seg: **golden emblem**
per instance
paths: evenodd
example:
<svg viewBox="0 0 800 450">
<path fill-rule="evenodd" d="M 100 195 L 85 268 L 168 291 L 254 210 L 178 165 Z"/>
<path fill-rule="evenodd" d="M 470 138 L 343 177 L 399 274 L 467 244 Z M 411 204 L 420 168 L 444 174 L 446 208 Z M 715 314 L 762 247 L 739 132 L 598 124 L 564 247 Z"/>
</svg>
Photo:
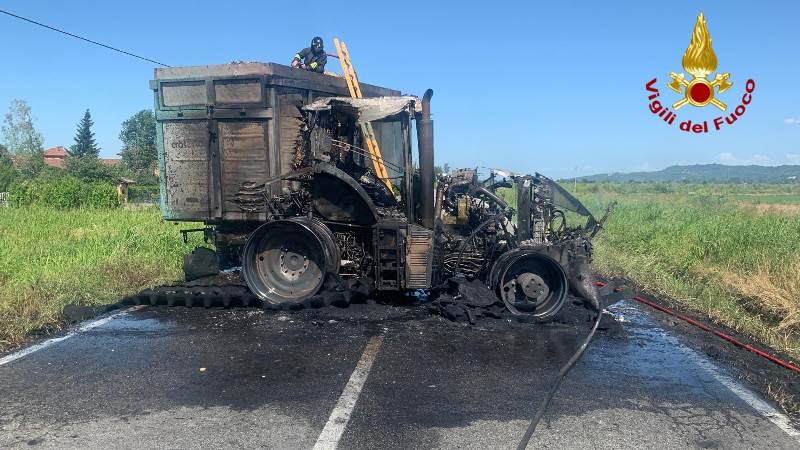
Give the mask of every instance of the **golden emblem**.
<svg viewBox="0 0 800 450">
<path fill-rule="evenodd" d="M 688 103 L 698 107 L 702 107 L 711 104 L 724 111 L 727 107 L 724 103 L 714 97 L 714 87 L 718 88 L 717 93 L 722 93 L 731 87 L 733 83 L 729 82 L 730 73 L 717 73 L 713 81 L 708 81 L 707 76 L 717 68 L 717 59 L 712 47 L 712 40 L 707 29 L 705 18 L 702 11 L 698 16 L 690 42 L 683 56 L 682 63 L 683 69 L 694 77 L 690 80 L 686 80 L 683 74 L 669 73 L 673 81 L 668 83 L 668 87 L 678 93 L 682 93 L 685 97 L 673 104 L 673 109 L 677 110 Z"/>
</svg>

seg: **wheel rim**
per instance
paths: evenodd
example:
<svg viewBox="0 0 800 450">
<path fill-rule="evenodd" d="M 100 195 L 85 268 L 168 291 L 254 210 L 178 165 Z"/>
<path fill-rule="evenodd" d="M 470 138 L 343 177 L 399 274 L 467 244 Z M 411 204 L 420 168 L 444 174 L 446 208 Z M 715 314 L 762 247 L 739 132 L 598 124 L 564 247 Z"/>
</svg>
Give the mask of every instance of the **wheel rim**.
<svg viewBox="0 0 800 450">
<path fill-rule="evenodd" d="M 263 225 L 252 234 L 245 245 L 242 270 L 246 281 L 251 290 L 262 299 L 274 304 L 289 302 L 296 303 L 302 301 L 318 292 L 323 283 L 329 265 L 325 245 L 320 237 L 308 225 L 301 222 L 280 220 Z"/>
<path fill-rule="evenodd" d="M 524 252 L 514 256 L 504 261 L 505 267 L 501 269 L 497 284 L 498 295 L 506 302 L 518 310 L 532 315 L 539 318 L 548 318 L 554 316 L 562 307 L 566 297 L 568 286 L 566 273 L 558 262 L 545 254 Z"/>
</svg>

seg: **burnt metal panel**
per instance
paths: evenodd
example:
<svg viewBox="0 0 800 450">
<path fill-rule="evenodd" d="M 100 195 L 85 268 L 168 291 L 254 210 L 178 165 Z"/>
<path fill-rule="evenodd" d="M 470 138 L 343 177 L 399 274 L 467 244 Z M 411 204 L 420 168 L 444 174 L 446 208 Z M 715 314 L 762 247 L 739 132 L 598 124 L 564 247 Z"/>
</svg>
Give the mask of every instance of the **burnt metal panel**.
<svg viewBox="0 0 800 450">
<path fill-rule="evenodd" d="M 190 121 L 171 121 L 163 123 L 163 140 L 165 152 L 164 180 L 166 185 L 165 205 L 173 219 L 205 219 L 209 210 L 209 141 L 207 124 L 205 120 Z"/>
<path fill-rule="evenodd" d="M 218 108 L 222 105 L 232 105 L 249 104 L 260 105 L 264 99 L 264 84 L 260 78 L 252 79 L 235 79 L 213 80 L 215 95 L 215 102 Z"/>
<path fill-rule="evenodd" d="M 348 91 L 344 78 L 292 69 L 278 64 L 244 63 L 210 66 L 165 68 L 155 69 L 155 79 L 149 84 L 154 91 L 156 115 L 163 216 L 172 220 L 265 220 L 266 213 L 240 210 L 230 203 L 231 196 L 244 181 L 252 181 L 257 186 L 282 173 L 291 172 L 295 148 L 302 124 L 299 107 L 320 96 L 348 96 Z M 360 186 L 351 179 L 358 189 L 352 195 L 351 207 L 365 213 L 364 220 L 373 222 L 378 219 L 374 207 Z M 398 91 L 362 84 L 363 96 L 399 95 Z M 278 195 L 289 182 L 275 181 L 265 187 L 264 192 L 267 196 Z M 349 182 L 340 180 L 329 182 L 347 186 Z"/>
<path fill-rule="evenodd" d="M 160 68 L 154 69 L 155 80 L 179 80 L 216 77 L 230 79 L 241 78 L 264 77 L 266 85 L 291 87 L 329 93 L 334 95 L 349 96 L 349 92 L 344 78 L 302 70 L 294 69 L 284 65 L 273 63 L 242 63 L 240 64 L 230 64 L 199 66 Z M 360 83 L 362 93 L 365 97 L 378 96 L 389 96 L 400 95 L 399 91 L 363 83 Z"/>
<path fill-rule="evenodd" d="M 343 171 L 327 163 L 317 162 L 314 168 L 315 175 L 312 186 L 314 208 L 323 219 L 331 221 L 352 223 L 362 225 L 372 225 L 378 220 L 378 213 L 373 203 L 364 189 L 349 175 Z"/>
<path fill-rule="evenodd" d="M 201 80 L 199 81 L 185 81 L 167 82 L 161 83 L 161 101 L 162 105 L 169 107 L 204 106 L 208 103 L 208 100 L 205 82 Z"/>
<path fill-rule="evenodd" d="M 295 152 L 298 142 L 301 138 L 301 128 L 303 125 L 301 108 L 305 103 L 307 97 L 305 92 L 299 90 L 284 88 L 277 89 L 277 96 L 279 115 L 279 148 L 280 154 L 279 173 L 290 173 L 293 169 L 292 165 L 294 158 Z"/>
<path fill-rule="evenodd" d="M 222 218 L 222 202 L 221 179 L 221 166 L 219 152 L 219 138 L 218 121 L 208 119 L 207 122 L 209 145 L 208 150 L 209 154 L 210 170 L 209 197 L 210 201 L 209 210 L 209 217 L 216 219 Z"/>
<path fill-rule="evenodd" d="M 268 122 L 267 130 L 268 152 L 270 164 L 268 168 L 268 177 L 275 177 L 281 174 L 279 170 L 281 164 L 279 143 L 280 139 L 280 134 L 279 125 L 277 120 L 272 120 Z M 280 107 L 277 100 L 277 88 L 271 87 L 267 90 L 268 100 L 273 109 L 273 114 L 279 117 L 280 113 Z M 266 186 L 268 195 L 275 195 L 279 194 L 283 183 L 279 180 Z"/>
<path fill-rule="evenodd" d="M 220 121 L 218 124 L 221 160 L 221 180 L 223 211 L 224 218 L 230 220 L 262 220 L 266 219 L 265 207 L 259 203 L 258 212 L 249 212 L 241 209 L 241 191 L 248 186 L 259 185 L 268 177 L 269 161 L 267 155 L 267 135 L 266 124 L 262 121 Z"/>
<path fill-rule="evenodd" d="M 245 120 L 254 119 L 266 119 L 273 118 L 273 112 L 272 108 L 246 109 L 240 107 L 235 109 L 214 109 L 210 111 L 204 110 L 172 110 L 156 111 L 156 117 L 157 121 L 170 120 L 185 119 L 189 120 L 194 119 L 241 119 Z"/>
<path fill-rule="evenodd" d="M 532 192 L 531 179 L 524 179 L 516 180 L 517 198 L 517 222 L 518 228 L 517 235 L 520 240 L 530 239 L 532 235 L 531 213 L 532 207 L 531 201 Z"/>
</svg>

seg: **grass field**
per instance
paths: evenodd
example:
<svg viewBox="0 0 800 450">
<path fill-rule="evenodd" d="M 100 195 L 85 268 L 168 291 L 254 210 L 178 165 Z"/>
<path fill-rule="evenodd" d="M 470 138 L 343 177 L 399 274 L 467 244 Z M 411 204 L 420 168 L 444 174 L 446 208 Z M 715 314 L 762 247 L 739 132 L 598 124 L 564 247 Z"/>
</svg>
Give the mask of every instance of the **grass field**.
<svg viewBox="0 0 800 450">
<path fill-rule="evenodd" d="M 692 309 L 747 334 L 768 345 L 800 358 L 800 210 L 794 202 L 800 202 L 797 186 L 751 185 L 749 193 L 742 185 L 678 185 L 669 186 L 614 184 L 604 185 L 578 183 L 576 194 L 594 212 L 601 213 L 609 200 L 616 199 L 619 203 L 605 230 L 595 241 L 596 256 L 595 267 L 606 274 L 626 277 L 651 291 L 670 297 Z"/>
<path fill-rule="evenodd" d="M 112 303 L 143 288 L 180 279 L 182 255 L 202 242 L 197 236 L 187 244 L 183 243 L 179 229 L 195 227 L 196 224 L 175 225 L 161 221 L 157 208 L 136 211 L 118 210 L 58 210 L 38 208 L 0 208 L 0 350 L 22 343 L 30 331 L 59 328 L 62 324 L 62 310 L 66 304 L 97 305 Z"/>
</svg>

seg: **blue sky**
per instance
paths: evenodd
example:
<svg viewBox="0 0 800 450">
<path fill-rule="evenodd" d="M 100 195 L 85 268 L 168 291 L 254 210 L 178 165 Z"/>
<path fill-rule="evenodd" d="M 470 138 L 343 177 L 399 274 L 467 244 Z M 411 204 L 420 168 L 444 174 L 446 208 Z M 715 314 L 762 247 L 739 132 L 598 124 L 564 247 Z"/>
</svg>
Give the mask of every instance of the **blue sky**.
<svg viewBox="0 0 800 450">
<path fill-rule="evenodd" d="M 435 89 L 432 109 L 436 125 L 437 163 L 455 167 L 488 166 L 543 173 L 555 177 L 616 171 L 655 170 L 674 164 L 711 163 L 800 164 L 800 87 L 796 82 L 800 68 L 800 2 L 676 1 L 667 3 L 620 1 L 588 2 L 405 2 L 270 2 L 137 1 L 133 2 L 0 0 L 0 8 L 176 66 L 224 63 L 234 60 L 286 62 L 315 35 L 322 35 L 330 52 L 334 51 L 331 40 L 335 35 L 347 43 L 361 80 L 419 95 L 428 87 Z M 72 145 L 76 125 L 87 107 L 95 119 L 95 132 L 104 156 L 112 156 L 120 150 L 119 125 L 139 109 L 152 107 L 152 94 L 148 87 L 153 65 L 0 15 L 1 66 L 0 73 L 0 110 L 4 113 L 13 97 L 29 101 L 47 146 Z M 654 77 L 668 104 L 679 98 L 665 87 L 671 71 L 681 72 L 681 57 L 688 44 L 696 17 L 704 10 L 721 72 L 730 72 L 734 86 L 719 97 L 729 105 L 728 113 L 739 103 L 748 77 L 757 81 L 752 103 L 736 124 L 716 133 L 695 136 L 666 125 L 649 112 L 645 84 Z M 685 107 L 678 112 L 679 119 L 712 119 L 720 114 L 710 108 Z M 339 71 L 336 59 L 328 67 Z"/>
</svg>

